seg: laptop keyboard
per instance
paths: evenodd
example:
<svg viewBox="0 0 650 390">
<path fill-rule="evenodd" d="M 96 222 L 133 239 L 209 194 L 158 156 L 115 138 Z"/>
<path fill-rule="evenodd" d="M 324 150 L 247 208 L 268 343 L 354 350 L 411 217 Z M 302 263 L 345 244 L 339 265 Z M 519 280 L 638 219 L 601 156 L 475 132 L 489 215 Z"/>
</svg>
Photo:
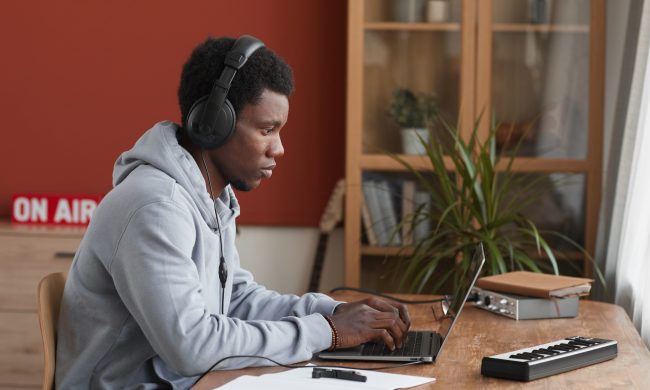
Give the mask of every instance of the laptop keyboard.
<svg viewBox="0 0 650 390">
<path fill-rule="evenodd" d="M 422 344 L 423 332 L 407 332 L 407 338 L 402 348 L 397 348 L 392 352 L 383 342 L 375 343 L 373 342 L 365 343 L 361 354 L 364 356 L 422 356 Z"/>
</svg>

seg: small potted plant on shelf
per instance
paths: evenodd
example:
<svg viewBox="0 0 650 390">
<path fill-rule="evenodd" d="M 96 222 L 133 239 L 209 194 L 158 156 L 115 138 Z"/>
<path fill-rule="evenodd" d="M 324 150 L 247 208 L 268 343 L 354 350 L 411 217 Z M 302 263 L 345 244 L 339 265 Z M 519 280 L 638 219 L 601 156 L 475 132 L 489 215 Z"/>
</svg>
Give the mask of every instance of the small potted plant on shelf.
<svg viewBox="0 0 650 390">
<path fill-rule="evenodd" d="M 439 292 L 451 283 L 456 285 L 463 269 L 469 266 L 476 243 L 481 241 L 486 249 L 486 263 L 483 273 L 494 274 L 517 270 L 548 271 L 559 274 L 557 258 L 563 256 L 562 252 L 551 247 L 553 240 L 563 243 L 580 252 L 587 261 L 594 261 L 582 246 L 564 234 L 556 231 L 541 229 L 522 213 L 526 207 L 537 204 L 544 195 L 552 192 L 561 183 L 548 173 L 514 173 L 512 167 L 519 145 L 515 145 L 513 150 L 497 152 L 495 127 L 484 140 L 479 139 L 476 124 L 467 140 L 461 137 L 457 129 L 440 120 L 445 130 L 451 136 L 451 143 L 420 141 L 432 166 L 432 172 L 419 171 L 397 154 L 390 154 L 415 177 L 419 187 L 428 193 L 432 201 L 423 206 L 415 205 L 412 213 L 404 216 L 394 231 L 402 231 L 404 226 L 415 229 L 418 224 L 424 223 L 430 226 L 426 234 L 415 241 L 404 255 L 405 264 L 400 264 L 401 289 L 414 292 Z M 604 286 L 604 277 L 595 265 L 594 269 Z M 449 169 L 450 162 L 454 169 Z"/>
<path fill-rule="evenodd" d="M 389 114 L 396 123 L 401 127 L 402 149 L 405 154 L 420 155 L 426 154 L 426 146 L 429 142 L 434 123 L 438 113 L 438 105 L 435 95 L 428 93 L 423 93 L 417 94 L 407 88 L 396 88 L 393 93 L 390 101 Z"/>
</svg>

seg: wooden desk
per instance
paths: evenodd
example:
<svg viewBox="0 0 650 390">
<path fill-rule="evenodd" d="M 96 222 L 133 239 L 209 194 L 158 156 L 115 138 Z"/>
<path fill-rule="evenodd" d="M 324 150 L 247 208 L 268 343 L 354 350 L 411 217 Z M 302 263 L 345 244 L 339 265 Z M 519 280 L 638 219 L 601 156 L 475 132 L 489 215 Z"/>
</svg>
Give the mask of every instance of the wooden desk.
<svg viewBox="0 0 650 390">
<path fill-rule="evenodd" d="M 528 320 L 517 321 L 478 309 L 469 304 L 464 308 L 454 329 L 437 362 L 388 370 L 394 373 L 435 377 L 436 383 L 416 387 L 419 389 L 465 389 L 488 388 L 573 389 L 613 388 L 640 389 L 650 387 L 650 353 L 622 308 L 615 305 L 585 300 L 580 302 L 579 315 L 572 319 Z M 613 360 L 530 382 L 517 382 L 480 376 L 481 357 L 528 347 L 566 337 L 575 335 L 599 337 L 618 341 L 618 356 Z M 241 375 L 257 375 L 284 370 L 280 368 L 250 368 L 241 370 L 210 372 L 194 389 L 213 389 Z M 414 330 L 431 329 L 431 323 L 434 319 L 431 313 L 431 305 L 410 305 L 410 311 Z M 363 296 L 355 293 L 334 294 L 337 299 L 352 301 Z M 364 362 L 346 363 L 359 367 L 370 367 L 382 364 Z"/>
</svg>

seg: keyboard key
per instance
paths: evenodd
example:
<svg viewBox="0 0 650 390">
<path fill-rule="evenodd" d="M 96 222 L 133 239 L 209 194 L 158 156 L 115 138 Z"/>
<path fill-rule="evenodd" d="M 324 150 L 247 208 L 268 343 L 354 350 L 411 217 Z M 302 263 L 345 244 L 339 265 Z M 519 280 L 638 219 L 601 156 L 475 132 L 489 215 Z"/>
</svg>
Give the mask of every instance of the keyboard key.
<svg viewBox="0 0 650 390">
<path fill-rule="evenodd" d="M 568 343 L 570 344 L 586 346 L 584 347 L 593 345 L 593 343 L 587 342 L 580 340 L 573 340 Z"/>
<path fill-rule="evenodd" d="M 402 348 L 396 348 L 393 352 L 383 343 L 366 343 L 361 353 L 364 356 L 401 356 L 414 355 L 416 351 L 420 352 L 423 334 L 419 332 L 408 332 L 406 339 Z"/>
<path fill-rule="evenodd" d="M 590 346 L 598 344 L 600 342 L 596 339 L 579 337 L 577 337 L 571 340 L 573 341 L 587 344 L 587 346 Z"/>
</svg>

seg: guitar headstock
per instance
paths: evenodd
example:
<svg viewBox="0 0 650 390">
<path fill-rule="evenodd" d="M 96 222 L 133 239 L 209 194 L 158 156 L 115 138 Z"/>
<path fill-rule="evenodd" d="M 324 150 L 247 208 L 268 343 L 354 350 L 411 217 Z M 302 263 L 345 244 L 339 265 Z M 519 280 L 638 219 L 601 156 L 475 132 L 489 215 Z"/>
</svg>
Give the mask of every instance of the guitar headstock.
<svg viewBox="0 0 650 390">
<path fill-rule="evenodd" d="M 322 233 L 330 233 L 343 218 L 343 202 L 345 191 L 345 179 L 340 179 L 336 184 L 322 215 L 319 226 Z"/>
</svg>

